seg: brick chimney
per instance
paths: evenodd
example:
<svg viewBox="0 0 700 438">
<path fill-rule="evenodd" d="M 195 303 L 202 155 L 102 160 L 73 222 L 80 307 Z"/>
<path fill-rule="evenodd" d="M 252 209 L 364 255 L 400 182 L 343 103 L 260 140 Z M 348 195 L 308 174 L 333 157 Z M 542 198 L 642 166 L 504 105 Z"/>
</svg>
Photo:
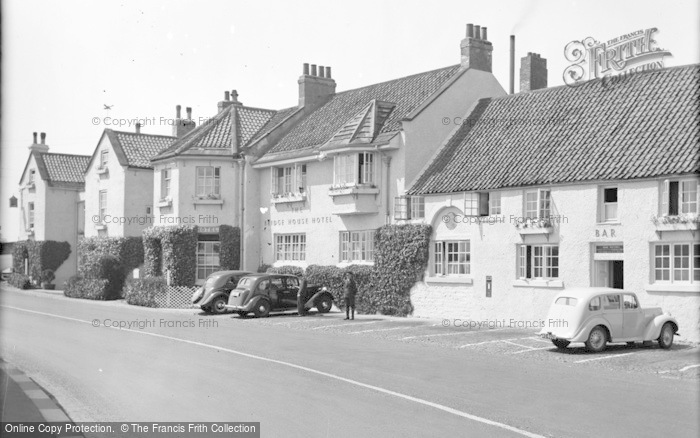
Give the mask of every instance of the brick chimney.
<svg viewBox="0 0 700 438">
<path fill-rule="evenodd" d="M 195 128 L 196 125 L 194 121 L 192 120 L 191 115 L 192 110 L 190 106 L 186 108 L 187 116 L 186 120 L 181 118 L 181 106 L 176 104 L 176 118 L 172 130 L 172 136 L 179 138 L 182 137 Z"/>
<path fill-rule="evenodd" d="M 45 143 L 46 135 L 47 134 L 42 132 L 41 135 L 41 139 L 40 144 L 37 140 L 37 132 L 33 132 L 33 143 L 27 148 L 29 148 L 31 152 L 47 152 L 49 151 L 49 147 Z"/>
<path fill-rule="evenodd" d="M 548 87 L 547 86 L 547 62 L 545 58 L 541 58 L 539 54 L 530 52 L 529 51 L 526 57 L 521 58 L 520 79 L 520 92 L 527 92 Z"/>
<path fill-rule="evenodd" d="M 331 77 L 331 67 L 317 66 L 314 64 L 309 67 L 309 63 L 303 63 L 303 75 L 298 79 L 299 89 L 299 107 L 303 107 L 312 108 L 317 107 L 328 101 L 329 98 L 335 94 L 336 87 L 336 83 Z"/>
<path fill-rule="evenodd" d="M 470 68 L 490 72 L 492 72 L 492 54 L 493 48 L 491 43 L 487 39 L 487 28 L 471 24 L 467 24 L 466 38 L 461 41 L 461 63 L 463 68 Z"/>
<path fill-rule="evenodd" d="M 224 100 L 219 102 L 217 106 L 218 108 L 218 112 L 220 112 L 227 108 L 231 105 L 237 105 L 241 107 L 242 103 L 238 101 L 238 94 L 236 90 L 232 90 L 231 92 L 225 90 L 224 96 Z"/>
</svg>

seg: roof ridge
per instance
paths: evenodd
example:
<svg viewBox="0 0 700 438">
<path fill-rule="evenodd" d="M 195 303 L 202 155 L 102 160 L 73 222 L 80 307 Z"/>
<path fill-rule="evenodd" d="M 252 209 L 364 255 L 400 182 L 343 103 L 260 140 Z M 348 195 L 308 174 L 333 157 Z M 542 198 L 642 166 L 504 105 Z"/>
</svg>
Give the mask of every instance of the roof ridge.
<svg viewBox="0 0 700 438">
<path fill-rule="evenodd" d="M 58 152 L 38 152 L 39 154 L 44 155 L 59 155 L 63 156 L 80 157 L 90 158 L 91 156 L 92 155 L 73 154 Z"/>
<path fill-rule="evenodd" d="M 450 66 L 449 66 L 426 71 L 408 75 L 380 82 L 342 91 L 334 94 L 336 95 L 343 94 L 376 86 L 383 85 L 419 76 L 453 68 L 457 67 L 461 64 L 455 64 Z"/>
<path fill-rule="evenodd" d="M 172 138 L 177 139 L 178 137 L 170 135 L 159 134 L 139 133 L 127 131 L 119 131 L 110 129 L 106 129 L 118 134 L 140 135 L 143 136 L 157 137 Z"/>
</svg>

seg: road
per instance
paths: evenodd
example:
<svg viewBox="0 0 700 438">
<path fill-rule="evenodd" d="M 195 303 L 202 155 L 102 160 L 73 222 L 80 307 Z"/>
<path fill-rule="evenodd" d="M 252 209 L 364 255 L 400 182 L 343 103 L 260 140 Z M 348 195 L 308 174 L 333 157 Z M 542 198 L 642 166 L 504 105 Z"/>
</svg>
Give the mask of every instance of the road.
<svg viewBox="0 0 700 438">
<path fill-rule="evenodd" d="M 559 362 L 529 361 L 518 355 L 498 355 L 472 348 L 449 348 L 424 343 L 402 342 L 361 333 L 373 320 L 356 320 L 357 330 L 338 313 L 306 318 L 279 316 L 259 320 L 228 315 L 208 316 L 196 310 L 145 309 L 118 302 L 92 302 L 43 293 L 2 290 L 0 294 L 0 356 L 23 370 L 56 397 L 74 421 L 229 421 L 260 421 L 263 437 L 342 437 L 533 436 L 573 437 L 596 436 L 698 436 L 699 386 L 683 380 Z M 308 322 L 321 330 L 292 330 L 289 326 Z M 109 328 L 104 326 L 132 323 L 132 329 Z"/>
</svg>

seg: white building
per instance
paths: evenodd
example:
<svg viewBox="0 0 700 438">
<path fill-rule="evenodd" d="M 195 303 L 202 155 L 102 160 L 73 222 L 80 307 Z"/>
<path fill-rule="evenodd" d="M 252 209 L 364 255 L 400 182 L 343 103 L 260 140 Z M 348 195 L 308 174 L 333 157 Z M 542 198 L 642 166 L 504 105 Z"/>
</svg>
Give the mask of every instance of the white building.
<svg viewBox="0 0 700 438">
<path fill-rule="evenodd" d="M 643 307 L 659 306 L 677 317 L 684 340 L 700 341 L 700 246 L 698 242 L 699 146 L 700 109 L 697 94 L 700 84 L 700 67 L 693 65 L 635 74 L 616 82 L 592 81 L 573 88 L 565 86 L 479 101 L 465 116 L 469 121 L 454 132 L 412 185 L 408 195 L 424 198 L 425 221 L 433 226 L 430 263 L 423 280 L 414 287 L 411 298 L 417 316 L 497 321 L 538 321 L 544 317 L 554 295 L 567 288 L 582 286 L 608 286 L 637 292 Z"/>
</svg>

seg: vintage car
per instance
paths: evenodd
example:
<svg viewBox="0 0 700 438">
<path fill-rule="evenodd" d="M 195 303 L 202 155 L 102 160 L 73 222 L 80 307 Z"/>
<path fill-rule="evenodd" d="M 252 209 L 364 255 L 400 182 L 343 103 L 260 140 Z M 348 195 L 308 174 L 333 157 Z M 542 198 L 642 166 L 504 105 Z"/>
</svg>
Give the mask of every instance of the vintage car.
<svg viewBox="0 0 700 438">
<path fill-rule="evenodd" d="M 251 274 L 241 279 L 235 289 L 231 291 L 226 309 L 235 311 L 242 317 L 251 312 L 258 317 L 268 316 L 270 312 L 291 310 L 296 309 L 303 312 L 314 307 L 321 313 L 326 313 L 331 310 L 333 298 L 330 292 L 318 286 L 306 285 L 305 281 L 294 275 L 276 274 Z"/>
<path fill-rule="evenodd" d="M 192 300 L 193 307 L 198 307 L 208 313 L 220 314 L 226 312 L 226 306 L 231 290 L 235 288 L 239 280 L 245 276 L 250 274 L 250 272 L 244 271 L 226 270 L 228 271 L 218 271 L 211 274 L 206 280 L 203 286 L 197 289 L 193 295 Z"/>
<path fill-rule="evenodd" d="M 603 351 L 608 343 L 627 343 L 631 345 L 638 342 L 658 341 L 660 348 L 669 349 L 679 328 L 677 320 L 668 313 L 662 312 L 661 308 L 641 308 L 636 294 L 618 289 L 597 287 L 570 289 L 559 293 L 554 299 L 540 334 L 541 338 L 550 339 L 557 348 L 564 349 L 572 342 L 584 342 L 588 350 L 594 352 Z"/>
</svg>

